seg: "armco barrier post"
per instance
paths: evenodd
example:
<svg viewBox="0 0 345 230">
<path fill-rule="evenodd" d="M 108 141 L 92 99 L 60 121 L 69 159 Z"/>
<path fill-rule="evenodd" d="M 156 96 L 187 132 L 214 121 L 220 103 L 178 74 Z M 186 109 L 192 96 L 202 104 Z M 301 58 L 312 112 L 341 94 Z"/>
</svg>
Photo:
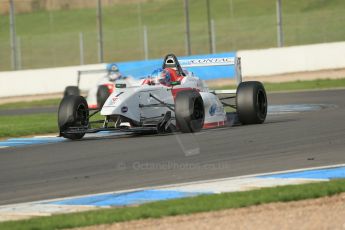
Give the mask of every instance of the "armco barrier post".
<svg viewBox="0 0 345 230">
<path fill-rule="evenodd" d="M 11 39 L 10 39 L 12 58 L 12 68 L 13 70 L 17 70 L 18 69 L 17 60 L 17 42 L 16 35 L 15 20 L 15 16 L 14 1 L 12 0 L 9 1 L 10 5 L 9 14 L 10 32 L 10 35 Z"/>
<path fill-rule="evenodd" d="M 277 12 L 277 42 L 278 47 L 283 47 L 284 45 L 283 31 L 282 24 L 282 11 L 281 0 L 277 0 L 276 4 Z"/>
<path fill-rule="evenodd" d="M 208 27 L 209 46 L 209 51 L 210 53 L 214 53 L 213 50 L 213 40 L 212 27 L 210 7 L 210 1 L 208 0 L 206 0 L 207 15 Z"/>
<path fill-rule="evenodd" d="M 216 37 L 215 24 L 213 18 L 211 21 L 211 45 L 212 49 L 211 50 L 212 54 L 216 53 Z"/>
<path fill-rule="evenodd" d="M 148 39 L 147 30 L 147 26 L 144 26 L 143 29 L 143 36 L 144 52 L 144 59 L 147 60 L 148 60 Z"/>
<path fill-rule="evenodd" d="M 186 27 L 186 55 L 190 56 L 191 54 L 191 49 L 190 32 L 190 28 L 189 11 L 189 0 L 184 0 L 185 15 Z"/>
<path fill-rule="evenodd" d="M 104 62 L 103 42 L 103 33 L 102 10 L 101 0 L 98 0 L 97 3 L 97 16 L 98 34 L 98 40 L 99 62 L 102 63 Z"/>
</svg>

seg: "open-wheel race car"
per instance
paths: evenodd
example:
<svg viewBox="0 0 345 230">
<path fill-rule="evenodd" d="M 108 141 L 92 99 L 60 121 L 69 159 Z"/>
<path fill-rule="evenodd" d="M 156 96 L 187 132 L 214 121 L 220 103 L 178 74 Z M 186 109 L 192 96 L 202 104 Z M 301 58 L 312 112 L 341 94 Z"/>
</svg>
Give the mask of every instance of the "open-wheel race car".
<svg viewBox="0 0 345 230">
<path fill-rule="evenodd" d="M 89 75 L 99 74 L 103 74 L 96 84 L 88 91 L 86 99 L 88 103 L 88 107 L 93 109 L 97 108 L 101 108 L 109 96 L 114 90 L 116 88 L 116 84 L 125 84 L 128 86 L 140 85 L 140 81 L 136 80 L 129 76 L 124 76 L 120 71 L 116 63 L 108 63 L 105 69 L 81 70 L 77 71 L 77 85 L 67 86 L 64 91 L 64 97 L 72 95 L 78 96 L 81 95 L 80 88 L 80 84 L 82 76 Z"/>
<path fill-rule="evenodd" d="M 105 102 L 102 108 L 96 109 L 89 108 L 87 101 L 81 96 L 71 95 L 64 97 L 60 104 L 58 114 L 58 123 L 60 136 L 73 140 L 82 138 L 87 133 L 92 133 L 103 131 L 142 133 L 166 133 L 178 131 L 187 133 L 199 131 L 204 128 L 213 128 L 231 126 L 235 123 L 248 124 L 259 124 L 265 122 L 267 111 L 267 99 L 264 87 L 260 82 L 255 81 L 241 82 L 240 58 L 223 58 L 192 59 L 179 61 L 174 54 L 168 54 L 164 59 L 161 69 L 157 70 L 150 76 L 142 81 L 140 86 L 128 86 L 124 84 L 119 84 Z M 236 75 L 239 82 L 237 89 L 233 90 L 209 90 L 204 82 L 189 71 L 182 68 L 210 66 L 220 66 L 222 65 L 235 65 Z M 105 118 L 101 120 L 91 121 L 90 118 L 99 112 Z M 227 107 L 231 107 L 233 112 L 226 112 Z"/>
</svg>

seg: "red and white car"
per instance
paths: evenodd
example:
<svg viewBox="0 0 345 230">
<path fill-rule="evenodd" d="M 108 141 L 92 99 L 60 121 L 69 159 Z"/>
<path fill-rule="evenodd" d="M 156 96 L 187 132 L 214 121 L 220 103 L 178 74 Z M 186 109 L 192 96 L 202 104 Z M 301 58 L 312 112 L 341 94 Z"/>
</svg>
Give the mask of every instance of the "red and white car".
<svg viewBox="0 0 345 230">
<path fill-rule="evenodd" d="M 67 96 L 61 101 L 59 109 L 58 122 L 61 136 L 71 139 L 80 139 L 87 133 L 92 133 L 107 130 L 116 132 L 123 131 L 137 133 L 159 133 L 179 131 L 184 132 L 197 132 L 205 128 L 213 128 L 231 126 L 236 122 L 244 124 L 259 124 L 264 122 L 267 114 L 267 100 L 264 86 L 259 82 L 254 81 L 246 82 L 240 82 L 236 90 L 209 90 L 205 83 L 191 72 L 188 72 L 182 68 L 195 67 L 229 65 L 235 65 L 238 79 L 241 79 L 240 66 L 240 58 L 214 58 L 181 60 L 181 64 L 173 53 L 164 58 L 162 70 L 142 81 L 140 86 L 117 88 L 108 98 L 102 108 L 92 112 L 84 98 L 80 96 Z M 93 128 L 94 122 L 88 121 L 90 117 L 99 112 L 105 119 L 97 122 L 102 123 L 101 128 Z M 225 107 L 232 107 L 236 112 L 227 112 Z"/>
</svg>

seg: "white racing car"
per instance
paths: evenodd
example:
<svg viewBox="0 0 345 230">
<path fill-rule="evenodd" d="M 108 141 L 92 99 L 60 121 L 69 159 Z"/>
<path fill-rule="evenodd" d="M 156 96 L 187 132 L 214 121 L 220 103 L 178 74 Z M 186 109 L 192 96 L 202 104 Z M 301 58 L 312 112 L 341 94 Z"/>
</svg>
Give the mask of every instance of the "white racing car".
<svg viewBox="0 0 345 230">
<path fill-rule="evenodd" d="M 98 80 L 97 84 L 88 91 L 86 99 L 88 103 L 89 108 L 101 108 L 104 103 L 109 96 L 114 90 L 116 88 L 116 84 L 124 84 L 130 86 L 140 85 L 140 81 L 136 80 L 129 76 L 123 76 L 120 72 L 118 66 L 114 63 L 110 63 L 106 65 L 106 69 L 84 70 L 78 71 L 77 84 L 76 86 L 67 86 L 64 91 L 64 97 L 72 95 L 79 96 L 80 94 L 80 90 L 79 86 L 81 81 L 82 76 L 84 75 L 105 74 Z"/>
<path fill-rule="evenodd" d="M 264 122 L 267 114 L 267 101 L 265 89 L 261 83 L 255 81 L 241 82 L 240 58 L 216 58 L 181 60 L 181 65 L 174 54 L 170 54 L 165 57 L 162 68 L 151 76 L 144 80 L 140 86 L 127 87 L 125 84 L 119 85 L 109 97 L 101 109 L 90 109 L 84 97 L 72 95 L 64 97 L 60 104 L 58 114 L 58 124 L 61 136 L 70 139 L 80 139 L 87 133 L 93 133 L 106 130 L 115 132 L 122 131 L 136 133 L 162 133 L 179 131 L 184 132 L 197 132 L 204 128 L 211 128 L 231 126 L 237 121 L 243 124 L 259 124 Z M 209 90 L 202 80 L 182 68 L 210 66 L 219 66 L 221 65 L 235 65 L 236 73 L 239 84 L 236 90 Z M 104 116 L 104 120 L 96 121 L 88 120 L 98 112 Z M 226 112 L 225 107 L 233 107 L 237 112 Z"/>
</svg>

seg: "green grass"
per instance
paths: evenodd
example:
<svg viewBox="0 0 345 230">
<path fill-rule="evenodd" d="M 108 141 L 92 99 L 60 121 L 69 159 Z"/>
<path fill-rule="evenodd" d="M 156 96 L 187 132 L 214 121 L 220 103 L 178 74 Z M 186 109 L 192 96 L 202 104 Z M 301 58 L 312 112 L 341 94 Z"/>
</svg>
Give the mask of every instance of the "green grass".
<svg viewBox="0 0 345 230">
<path fill-rule="evenodd" d="M 57 215 L 49 217 L 41 217 L 28 220 L 17 221 L 0 223 L 0 229 L 57 229 L 78 227 L 111 223 L 150 218 L 161 218 L 167 216 L 172 216 L 202 212 L 216 211 L 225 209 L 238 208 L 275 202 L 285 202 L 316 198 L 333 195 L 345 192 L 345 180 L 333 180 L 335 181 L 315 183 L 300 185 L 293 185 L 270 188 L 266 188 L 243 192 L 228 193 L 213 195 L 202 195 L 197 197 L 172 200 L 155 202 L 141 205 L 137 207 L 130 207 L 106 209 L 96 211 L 92 211 L 70 214 Z"/>
<path fill-rule="evenodd" d="M 0 116 L 0 138 L 11 137 L 17 137 L 21 136 L 38 134 L 51 133 L 58 132 L 57 125 L 57 114 L 46 113 L 48 114 L 19 115 L 5 116 Z"/>
<path fill-rule="evenodd" d="M 345 86 L 345 78 L 341 78 L 343 79 L 322 79 L 306 81 L 283 82 L 281 83 L 264 83 L 264 86 L 267 92 L 289 91 L 311 90 L 325 89 L 340 88 L 344 88 Z M 234 89 L 237 87 L 234 85 L 228 85 L 220 87 L 216 87 L 216 89 Z"/>
<path fill-rule="evenodd" d="M 149 58 L 158 58 L 167 53 L 185 54 L 185 29 L 183 1 L 171 0 L 151 0 L 140 4 L 126 3 L 117 4 L 103 9 L 105 62 L 143 59 L 144 55 L 142 26 L 146 25 L 148 29 Z M 33 13 L 18 14 L 16 18 L 17 33 L 21 40 L 22 62 L 23 68 L 38 68 L 79 64 L 79 31 L 84 33 L 85 63 L 97 63 L 97 40 L 96 13 L 95 9 L 76 9 L 74 10 L 44 11 L 37 11 Z M 215 23 L 217 52 L 245 49 L 276 47 L 276 2 L 271 0 L 211 0 L 211 13 Z M 283 24 L 286 46 L 295 45 L 326 42 L 341 41 L 345 38 L 345 0 L 290 0 L 283 2 Z M 190 0 L 190 10 L 192 54 L 209 53 L 207 23 L 205 1 L 195 0 Z M 0 70 L 7 70 L 11 68 L 10 60 L 9 23 L 8 15 L 1 15 L 0 20 L 1 25 L 0 32 Z M 138 11 L 142 11 L 139 18 Z M 15 3 L 20 5 L 20 0 Z"/>
<path fill-rule="evenodd" d="M 51 113 L 46 113 L 44 114 L 21 115 L 9 116 L 0 116 L 0 138 L 13 137 L 18 137 L 22 136 L 39 134 L 54 133 L 58 133 L 57 114 Z M 99 114 L 95 114 L 90 120 L 92 121 L 97 120 L 102 120 L 104 117 Z M 95 123 L 94 127 L 98 127 Z"/>
<path fill-rule="evenodd" d="M 308 89 L 309 90 L 326 89 L 337 88 L 341 88 L 345 87 L 345 78 L 341 79 L 332 79 L 334 80 L 326 79 L 321 80 L 303 81 L 290 82 L 278 83 L 265 83 L 264 82 L 265 88 L 268 92 L 279 91 L 289 91 L 304 90 Z"/>
<path fill-rule="evenodd" d="M 58 98 L 54 99 L 50 99 L 38 100 L 23 102 L 16 102 L 12 103 L 0 104 L 0 109 L 15 109 L 30 108 L 49 107 L 58 106 L 61 100 L 61 98 Z"/>
</svg>

